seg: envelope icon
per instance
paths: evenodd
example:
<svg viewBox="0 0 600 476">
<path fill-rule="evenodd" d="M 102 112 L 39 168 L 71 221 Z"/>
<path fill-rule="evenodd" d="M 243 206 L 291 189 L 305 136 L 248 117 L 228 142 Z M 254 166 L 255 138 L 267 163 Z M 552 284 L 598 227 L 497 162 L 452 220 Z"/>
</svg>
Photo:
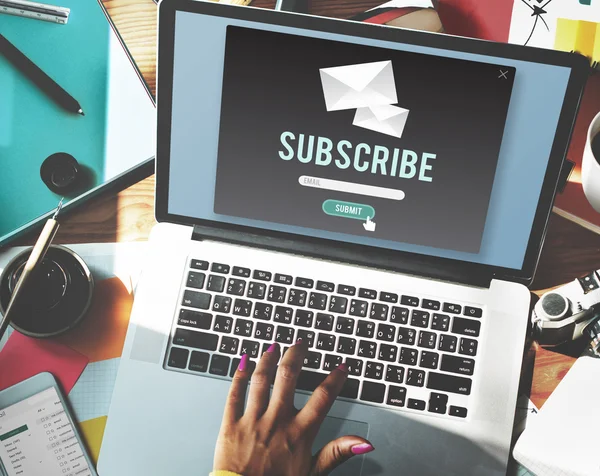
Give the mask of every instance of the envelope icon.
<svg viewBox="0 0 600 476">
<path fill-rule="evenodd" d="M 389 105 L 381 105 L 361 108 L 358 108 L 354 117 L 353 125 L 371 130 L 396 137 L 401 138 L 408 116 L 409 110 L 397 106 Z"/>
<path fill-rule="evenodd" d="M 397 98 L 392 65 L 390 60 L 384 61 L 326 68 L 319 69 L 327 111 L 332 111 L 361 108 L 372 106 L 387 105 L 397 103 Z"/>
</svg>

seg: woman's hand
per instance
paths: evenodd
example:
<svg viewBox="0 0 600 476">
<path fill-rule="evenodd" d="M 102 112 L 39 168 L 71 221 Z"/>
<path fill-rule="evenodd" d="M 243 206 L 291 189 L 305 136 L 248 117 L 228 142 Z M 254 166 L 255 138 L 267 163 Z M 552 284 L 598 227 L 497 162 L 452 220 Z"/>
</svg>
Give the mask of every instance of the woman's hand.
<svg viewBox="0 0 600 476">
<path fill-rule="evenodd" d="M 334 370 L 313 393 L 306 405 L 299 411 L 294 406 L 294 394 L 298 377 L 308 348 L 306 344 L 299 341 L 289 348 L 277 368 L 281 348 L 275 343 L 264 353 L 252 375 L 247 404 L 244 408 L 250 375 L 248 356 L 243 356 L 232 382 L 215 451 L 214 469 L 231 471 L 246 476 L 325 476 L 339 465 L 354 455 L 372 451 L 374 447 L 366 440 L 357 436 L 345 436 L 328 443 L 314 457 L 311 450 L 314 440 L 324 419 L 342 388 L 348 373 L 346 365 L 342 364 Z M 275 376 L 272 394 L 270 388 Z"/>
</svg>

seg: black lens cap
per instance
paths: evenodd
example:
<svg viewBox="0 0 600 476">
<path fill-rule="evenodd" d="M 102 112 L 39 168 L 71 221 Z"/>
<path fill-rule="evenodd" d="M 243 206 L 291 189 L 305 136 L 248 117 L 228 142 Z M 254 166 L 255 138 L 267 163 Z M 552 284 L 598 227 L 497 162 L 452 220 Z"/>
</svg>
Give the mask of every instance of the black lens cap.
<svg viewBox="0 0 600 476">
<path fill-rule="evenodd" d="M 40 175 L 43 181 L 50 190 L 55 193 L 61 195 L 65 195 L 72 191 L 77 187 L 80 174 L 80 166 L 76 159 L 71 154 L 60 152 L 51 155 L 45 159 L 40 168 Z"/>
</svg>

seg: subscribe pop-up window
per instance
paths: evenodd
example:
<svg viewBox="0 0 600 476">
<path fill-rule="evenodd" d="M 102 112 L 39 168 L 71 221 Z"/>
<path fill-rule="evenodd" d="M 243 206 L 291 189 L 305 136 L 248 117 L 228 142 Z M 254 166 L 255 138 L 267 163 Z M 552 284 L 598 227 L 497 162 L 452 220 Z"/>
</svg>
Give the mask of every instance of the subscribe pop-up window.
<svg viewBox="0 0 600 476">
<path fill-rule="evenodd" d="M 229 26 L 227 31 L 214 213 L 475 253 L 479 252 L 515 74 L 512 67 L 358 45 Z"/>
</svg>

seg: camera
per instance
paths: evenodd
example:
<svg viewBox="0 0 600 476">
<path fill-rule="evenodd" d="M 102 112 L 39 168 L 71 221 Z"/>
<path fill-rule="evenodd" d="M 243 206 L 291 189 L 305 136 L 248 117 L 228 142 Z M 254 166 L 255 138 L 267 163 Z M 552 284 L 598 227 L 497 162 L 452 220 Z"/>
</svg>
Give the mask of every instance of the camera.
<svg viewBox="0 0 600 476">
<path fill-rule="evenodd" d="M 600 354 L 600 269 L 589 273 L 543 295 L 535 305 L 532 315 L 532 323 L 534 327 L 534 336 L 539 343 L 544 346 L 554 346 L 586 336 L 592 339 L 592 348 L 595 354 Z"/>
</svg>

